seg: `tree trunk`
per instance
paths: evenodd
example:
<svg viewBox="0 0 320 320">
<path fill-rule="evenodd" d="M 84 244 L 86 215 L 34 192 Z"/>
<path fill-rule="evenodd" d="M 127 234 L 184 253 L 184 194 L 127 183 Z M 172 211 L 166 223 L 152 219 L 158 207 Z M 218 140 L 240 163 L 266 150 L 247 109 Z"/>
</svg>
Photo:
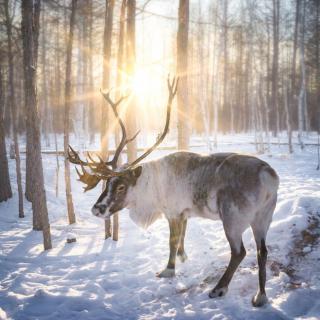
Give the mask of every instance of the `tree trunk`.
<svg viewBox="0 0 320 320">
<path fill-rule="evenodd" d="M 110 82 L 110 73 L 111 59 L 112 37 L 113 18 L 114 4 L 114 0 L 106 0 L 105 3 L 106 6 L 105 11 L 105 22 L 103 40 L 103 65 L 102 88 L 104 90 L 109 90 Z M 109 131 L 107 126 L 109 122 L 109 107 L 103 97 L 101 97 L 101 123 L 100 121 L 101 129 L 101 155 L 105 160 L 108 156 L 108 152 L 109 146 L 108 142 L 109 136 Z"/>
<path fill-rule="evenodd" d="M 279 132 L 279 118 L 278 95 L 278 79 L 279 57 L 279 28 L 280 0 L 273 0 L 273 51 L 272 74 L 272 111 L 272 115 L 275 116 L 275 121 L 273 124 L 273 131 L 276 136 Z"/>
<path fill-rule="evenodd" d="M 112 45 L 113 14 L 114 8 L 114 0 L 106 0 L 105 5 L 105 20 L 103 40 L 103 67 L 102 90 L 109 90 L 110 82 L 111 51 Z M 101 123 L 100 121 L 101 129 L 101 154 L 102 158 L 106 160 L 108 156 L 109 142 L 109 134 L 111 133 L 108 127 L 109 121 L 109 107 L 103 97 L 101 97 Z M 111 237 L 111 220 L 107 219 L 105 222 L 105 239 Z M 103 190 L 105 187 L 105 183 L 103 183 Z"/>
<path fill-rule="evenodd" d="M 135 19 L 136 11 L 136 0 L 127 0 L 127 24 L 126 45 L 127 43 L 126 52 L 126 62 L 127 66 L 126 69 L 128 77 L 130 82 L 129 85 L 132 86 L 132 81 L 134 77 L 135 71 L 136 47 L 136 35 L 136 23 Z M 126 117 L 127 129 L 128 136 L 131 137 L 136 133 L 136 98 L 133 96 L 129 105 L 127 109 Z M 133 141 L 127 144 L 127 148 L 128 162 L 133 162 L 137 157 L 137 142 L 135 138 Z"/>
<path fill-rule="evenodd" d="M 89 74 L 88 87 L 88 92 L 90 93 L 89 102 L 89 120 L 88 127 L 90 138 L 90 144 L 93 144 L 94 142 L 96 126 L 95 113 L 95 100 L 94 93 L 95 89 L 94 85 L 93 66 L 93 40 L 93 5 L 92 0 L 88 0 L 88 23 L 89 27 L 88 34 L 88 41 L 89 45 L 88 52 L 89 55 L 88 60 L 88 70 Z"/>
<path fill-rule="evenodd" d="M 41 117 L 42 131 L 46 143 L 46 147 L 50 146 L 49 132 L 50 128 L 48 98 L 48 90 L 47 79 L 48 75 L 47 70 L 47 54 L 46 35 L 45 12 L 45 10 L 42 10 L 41 19 L 42 26 L 41 35 L 41 59 L 42 75 L 41 106 L 42 104 Z"/>
<path fill-rule="evenodd" d="M 188 149 L 189 145 L 189 132 L 190 128 L 188 126 L 189 119 L 188 118 L 189 111 L 188 98 L 188 42 L 189 16 L 189 0 L 179 0 L 179 18 L 177 36 L 177 75 L 180 78 L 179 83 L 179 88 L 177 93 L 178 111 L 178 149 Z"/>
<path fill-rule="evenodd" d="M 306 98 L 305 100 L 306 90 L 306 86 L 305 63 L 305 52 L 304 48 L 305 48 L 304 42 L 305 24 L 305 0 L 301 0 L 303 1 L 303 10 L 300 10 L 299 21 L 299 45 L 300 57 L 301 79 L 301 84 L 299 96 L 298 109 L 298 138 L 301 149 L 304 149 L 304 145 L 302 137 L 303 132 L 304 128 L 306 128 L 305 124 L 308 119 L 304 119 L 305 115 L 305 111 L 306 105 L 305 106 Z"/>
<path fill-rule="evenodd" d="M 4 55 L 1 51 L 0 62 L 0 202 L 5 201 L 12 197 L 12 193 L 9 174 L 8 163 L 6 149 L 5 139 L 4 116 L 4 93 L 2 73 L 3 55 Z"/>
<path fill-rule="evenodd" d="M 210 138 L 210 120 L 208 109 L 209 102 L 208 99 L 208 90 L 207 86 L 209 81 L 207 76 L 208 74 L 207 65 L 205 59 L 204 47 L 205 31 L 203 25 L 199 22 L 197 32 L 197 54 L 199 65 L 196 90 L 199 96 L 196 100 L 198 105 L 200 108 L 200 112 L 204 129 L 205 138 L 209 151 L 212 151 L 212 148 Z M 201 14 L 201 3 L 199 0 L 198 4 L 199 8 L 199 13 L 198 15 L 200 20 Z M 196 109 L 194 114 L 199 113 Z"/>
<path fill-rule="evenodd" d="M 229 94 L 228 91 L 228 48 L 228 0 L 224 0 L 223 15 L 223 63 L 224 67 L 223 74 L 223 116 L 224 114 L 223 121 L 223 127 L 224 131 L 229 131 L 229 130 L 233 131 L 233 127 L 229 125 L 230 115 L 230 105 L 228 99 Z"/>
<path fill-rule="evenodd" d="M 30 43 L 33 59 L 31 68 L 36 70 L 38 58 L 38 48 L 39 30 L 40 8 L 41 4 L 41 0 L 26 0 L 27 4 L 31 10 L 30 13 L 32 16 L 32 24 L 30 27 L 30 32 L 32 32 L 32 40 Z M 32 151 L 29 150 L 29 146 L 32 146 L 34 138 L 33 129 L 27 126 L 27 143 L 26 150 L 27 148 L 26 167 L 26 177 L 25 196 L 28 201 L 32 201 L 32 197 L 33 193 L 32 189 L 35 184 L 33 180 L 34 175 L 33 171 L 34 165 L 34 161 L 32 157 Z M 28 90 L 24 90 L 25 94 L 25 104 L 28 105 L 28 100 L 27 96 L 28 94 Z M 35 226 L 35 219 L 34 222 L 34 229 L 42 228 L 39 225 Z M 28 59 L 25 55 L 25 50 L 23 54 L 24 55 L 23 60 L 25 61 Z M 37 217 L 36 220 L 41 221 Z M 27 113 L 27 107 L 25 112 Z M 29 116 L 27 114 L 26 119 Z M 30 82 L 28 85 L 31 86 Z M 32 216 L 35 218 L 35 215 Z M 25 67 L 26 65 L 24 61 Z M 36 72 L 33 73 L 36 74 Z"/>
<path fill-rule="evenodd" d="M 296 0 L 296 1 L 295 23 L 294 30 L 293 51 L 292 61 L 291 74 L 291 86 L 290 99 L 288 100 L 289 106 L 289 114 L 290 120 L 293 120 L 293 115 L 297 113 L 292 111 L 296 110 L 297 103 L 296 95 L 297 97 L 296 78 L 296 70 L 297 50 L 298 38 L 299 26 L 300 4 L 300 0 Z"/>
<path fill-rule="evenodd" d="M 218 113 L 219 105 L 218 107 L 219 99 L 219 77 L 220 55 L 220 49 L 221 47 L 220 42 L 221 38 L 219 33 L 217 32 L 218 28 L 215 28 L 214 39 L 214 46 L 216 54 L 214 56 L 213 66 L 212 81 L 212 99 L 211 99 L 213 107 L 213 120 L 214 142 L 214 147 L 217 148 L 218 140 L 217 142 L 218 132 Z M 218 10 L 218 5 L 216 5 L 213 10 L 214 10 L 213 19 L 214 19 L 213 23 L 217 25 L 219 13 Z"/>
<path fill-rule="evenodd" d="M 68 160 L 69 136 L 70 119 L 69 117 L 72 99 L 71 79 L 72 73 L 72 54 L 73 40 L 75 21 L 76 8 L 77 4 L 77 0 L 72 0 L 72 4 L 70 18 L 70 22 L 69 33 L 67 42 L 66 63 L 65 93 L 64 128 L 64 150 L 65 158 L 64 162 L 65 170 L 65 175 L 66 197 L 68 214 L 69 224 L 72 224 L 76 222 L 72 197 L 71 185 L 70 178 L 70 164 Z"/>
<path fill-rule="evenodd" d="M 266 95 L 264 94 L 262 77 L 261 75 L 260 82 L 260 100 L 264 111 L 265 117 L 265 129 L 266 137 L 267 149 L 269 153 L 270 151 L 270 133 L 269 117 L 270 109 L 267 102 Z M 268 84 L 267 85 L 268 87 Z"/>
<path fill-rule="evenodd" d="M 39 117 L 37 107 L 36 73 L 37 63 L 37 36 L 39 32 L 38 27 L 40 8 L 40 2 L 35 0 L 34 7 L 32 0 L 22 1 L 21 8 L 22 11 L 21 16 L 22 17 L 21 24 L 23 44 L 25 87 L 26 102 L 27 130 L 29 131 L 29 140 L 27 140 L 27 157 L 31 158 L 33 162 L 29 162 L 29 168 L 32 168 L 32 205 L 34 221 L 34 229 L 38 230 L 42 228 L 43 233 L 44 247 L 45 250 L 52 248 L 50 230 L 46 200 L 41 153 L 41 146 Z M 33 139 L 30 140 L 30 135 Z"/>
<path fill-rule="evenodd" d="M 120 16 L 119 29 L 118 49 L 117 56 L 117 74 L 116 89 L 117 87 L 119 93 L 123 83 L 122 74 L 124 67 L 124 50 L 125 28 L 125 20 L 126 4 L 126 0 L 123 0 L 121 6 Z M 115 213 L 113 217 L 113 232 L 112 236 L 114 241 L 118 241 L 119 235 L 119 214 Z M 115 142 L 117 146 L 119 142 L 118 131 L 117 129 L 116 129 L 115 138 Z M 117 165 L 121 164 L 122 159 L 120 155 Z M 122 113 L 120 109 L 120 114 Z M 120 98 L 120 93 L 119 96 Z"/>
<path fill-rule="evenodd" d="M 286 122 L 288 139 L 288 143 L 289 153 L 293 153 L 292 140 L 292 133 L 290 117 L 288 102 L 288 98 L 289 92 L 287 87 L 284 83 L 283 85 L 284 97 L 284 102 L 286 117 Z"/>
<path fill-rule="evenodd" d="M 56 116 L 52 120 L 52 125 L 54 133 L 54 139 L 56 155 L 56 185 L 55 187 L 56 197 L 58 197 L 59 191 L 59 181 L 60 167 L 58 149 L 58 141 L 57 136 L 60 131 L 63 121 L 61 121 L 61 107 L 62 103 L 61 94 L 61 77 L 62 75 L 60 67 L 60 48 L 61 50 L 60 43 L 60 23 L 58 18 L 56 26 L 55 43 L 55 51 L 56 57 L 55 62 L 54 83 L 53 87 L 55 88 L 53 92 L 51 105 L 55 105 L 55 111 L 53 114 Z"/>
<path fill-rule="evenodd" d="M 9 1 L 5 0 L 4 5 L 5 5 L 6 27 L 7 31 L 8 51 L 9 78 L 9 94 L 11 111 L 11 115 L 13 131 L 14 149 L 16 164 L 16 175 L 18 192 L 19 204 L 19 217 L 22 218 L 24 217 L 23 201 L 23 193 L 21 177 L 21 166 L 20 153 L 18 139 L 17 116 L 17 109 L 15 97 L 14 74 L 14 67 L 12 47 L 12 30 L 11 19 L 9 13 Z"/>
</svg>

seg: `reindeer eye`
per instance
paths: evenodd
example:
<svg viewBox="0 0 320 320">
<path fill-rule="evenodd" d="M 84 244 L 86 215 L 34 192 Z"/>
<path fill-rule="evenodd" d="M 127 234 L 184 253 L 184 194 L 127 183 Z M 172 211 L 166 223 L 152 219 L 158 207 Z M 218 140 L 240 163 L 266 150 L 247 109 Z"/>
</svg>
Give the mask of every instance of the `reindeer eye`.
<svg viewBox="0 0 320 320">
<path fill-rule="evenodd" d="M 123 192 L 125 189 L 125 185 L 122 184 L 117 187 L 117 192 Z"/>
</svg>

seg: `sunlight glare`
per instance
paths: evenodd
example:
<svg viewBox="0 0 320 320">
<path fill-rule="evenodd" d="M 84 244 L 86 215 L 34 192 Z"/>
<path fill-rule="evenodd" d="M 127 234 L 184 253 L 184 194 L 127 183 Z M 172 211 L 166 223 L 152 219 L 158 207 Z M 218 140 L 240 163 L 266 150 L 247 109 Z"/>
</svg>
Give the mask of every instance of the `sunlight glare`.
<svg viewBox="0 0 320 320">
<path fill-rule="evenodd" d="M 135 73 L 135 74 L 132 80 L 132 87 L 134 92 L 140 99 L 147 95 L 149 87 L 150 80 L 147 71 L 143 69 L 138 69 Z"/>
</svg>

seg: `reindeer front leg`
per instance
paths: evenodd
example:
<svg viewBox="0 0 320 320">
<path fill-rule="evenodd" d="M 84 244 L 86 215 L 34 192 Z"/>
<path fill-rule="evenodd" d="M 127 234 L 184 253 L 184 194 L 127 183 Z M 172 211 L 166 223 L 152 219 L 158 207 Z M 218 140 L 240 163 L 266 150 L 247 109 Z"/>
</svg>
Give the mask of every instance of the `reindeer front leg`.
<svg viewBox="0 0 320 320">
<path fill-rule="evenodd" d="M 177 252 L 177 255 L 181 262 L 185 262 L 187 259 L 188 258 L 186 252 L 185 254 L 184 244 L 184 240 L 186 232 L 187 223 L 187 219 L 184 219 L 182 224 L 182 228 L 181 233 L 180 240 Z"/>
<path fill-rule="evenodd" d="M 169 260 L 166 269 L 156 275 L 159 277 L 162 277 L 167 278 L 175 276 L 175 264 L 178 246 L 180 241 L 181 234 L 183 226 L 183 220 L 180 218 L 176 219 L 170 219 L 169 222 L 170 234 L 170 238 L 169 242 L 170 250 Z"/>
</svg>

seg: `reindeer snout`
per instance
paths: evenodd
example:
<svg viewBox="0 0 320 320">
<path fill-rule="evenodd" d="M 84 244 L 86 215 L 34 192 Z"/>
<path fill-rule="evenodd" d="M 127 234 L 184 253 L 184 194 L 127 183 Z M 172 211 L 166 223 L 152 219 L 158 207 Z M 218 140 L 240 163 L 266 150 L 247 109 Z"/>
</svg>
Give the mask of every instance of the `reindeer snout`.
<svg viewBox="0 0 320 320">
<path fill-rule="evenodd" d="M 106 209 L 106 205 L 102 204 L 95 204 L 92 210 L 92 212 L 95 216 L 99 216 L 97 215 L 101 214 L 105 213 Z"/>
</svg>

